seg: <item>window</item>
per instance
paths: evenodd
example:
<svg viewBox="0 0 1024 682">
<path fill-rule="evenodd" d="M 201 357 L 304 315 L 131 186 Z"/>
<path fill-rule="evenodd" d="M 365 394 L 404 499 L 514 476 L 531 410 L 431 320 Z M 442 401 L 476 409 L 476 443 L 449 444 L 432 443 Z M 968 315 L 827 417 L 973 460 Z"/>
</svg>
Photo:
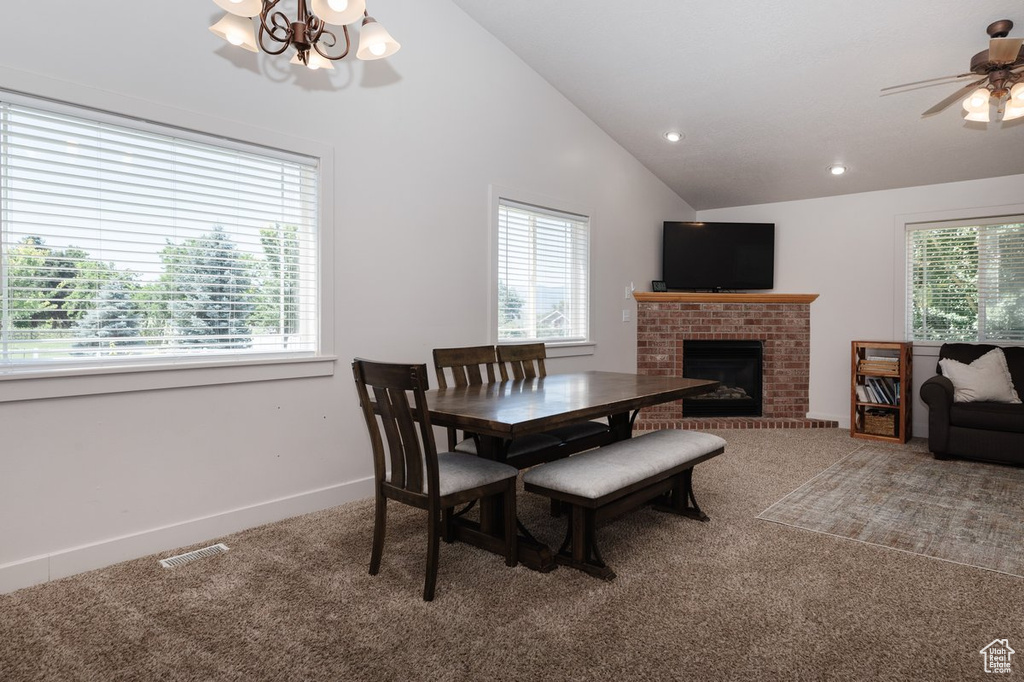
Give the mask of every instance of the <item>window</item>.
<svg viewBox="0 0 1024 682">
<path fill-rule="evenodd" d="M 908 281 L 907 330 L 909 340 L 987 342 L 1024 341 L 1024 215 L 980 221 L 960 221 L 953 223 L 928 223 L 907 226 Z"/>
<path fill-rule="evenodd" d="M 498 203 L 498 228 L 497 337 L 499 341 L 530 341 L 563 342 L 586 341 L 589 335 L 588 318 L 589 221 L 587 217 L 500 199 Z"/>
<path fill-rule="evenodd" d="M 174 364 L 196 360 L 304 357 L 318 353 L 317 159 L 62 106 L 41 108 L 18 101 L 0 101 L 0 373 L 147 363 Z"/>
</svg>

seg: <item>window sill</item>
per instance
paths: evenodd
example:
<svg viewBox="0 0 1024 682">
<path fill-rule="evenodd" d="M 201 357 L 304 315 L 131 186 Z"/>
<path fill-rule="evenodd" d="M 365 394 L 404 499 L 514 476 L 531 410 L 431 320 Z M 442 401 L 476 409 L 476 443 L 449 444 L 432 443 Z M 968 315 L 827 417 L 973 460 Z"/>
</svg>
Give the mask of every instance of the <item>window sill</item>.
<svg viewBox="0 0 1024 682">
<path fill-rule="evenodd" d="M 266 381 L 327 376 L 333 375 L 337 358 L 332 356 L 284 358 L 255 358 L 242 360 L 198 362 L 171 365 L 162 364 L 93 368 L 43 370 L 18 373 L 0 374 L 0 403 L 79 396 Z"/>
<path fill-rule="evenodd" d="M 990 345 L 1003 347 L 1024 346 L 1024 342 L 1017 341 L 984 340 L 986 341 L 912 341 L 915 353 L 928 356 L 938 356 L 941 346 L 947 343 L 960 343 L 980 345 Z"/>
<path fill-rule="evenodd" d="M 588 356 L 594 354 L 596 347 L 596 343 L 592 342 L 572 342 L 570 343 L 547 343 L 545 349 L 547 358 L 571 357 L 576 356 Z"/>
</svg>

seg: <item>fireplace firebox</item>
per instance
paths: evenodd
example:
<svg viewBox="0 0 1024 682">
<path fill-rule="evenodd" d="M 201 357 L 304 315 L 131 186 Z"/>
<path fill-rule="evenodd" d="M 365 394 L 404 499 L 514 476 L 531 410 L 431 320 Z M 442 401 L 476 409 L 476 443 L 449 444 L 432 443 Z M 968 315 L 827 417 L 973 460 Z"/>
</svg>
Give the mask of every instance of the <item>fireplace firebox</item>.
<svg viewBox="0 0 1024 682">
<path fill-rule="evenodd" d="M 683 340 L 683 376 L 691 378 L 718 380 L 721 384 L 715 392 L 683 399 L 683 417 L 712 416 L 762 416 L 762 404 L 763 347 L 760 340 Z"/>
</svg>

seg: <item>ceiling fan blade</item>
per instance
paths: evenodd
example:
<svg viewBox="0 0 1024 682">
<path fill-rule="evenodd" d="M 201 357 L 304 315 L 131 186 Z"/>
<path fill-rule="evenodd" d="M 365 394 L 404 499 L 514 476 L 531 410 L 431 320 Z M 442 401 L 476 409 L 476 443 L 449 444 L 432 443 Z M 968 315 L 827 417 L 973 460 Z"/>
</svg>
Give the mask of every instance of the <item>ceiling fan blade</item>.
<svg viewBox="0 0 1024 682">
<path fill-rule="evenodd" d="M 1016 38 L 1003 37 L 990 39 L 989 56 L 989 61 L 996 64 L 1009 64 L 1016 61 L 1020 52 L 1021 46 L 1024 45 L 1024 38 Z"/>
<path fill-rule="evenodd" d="M 954 75 L 943 77 L 901 84 L 901 85 L 892 86 L 881 89 L 881 92 L 885 92 L 908 87 L 931 83 L 936 83 L 969 77 L 978 75 L 970 71 L 969 73 Z"/>
<path fill-rule="evenodd" d="M 966 85 L 956 91 L 923 113 L 922 118 L 940 112 L 955 102 L 964 97 L 973 89 L 986 81 L 989 78 L 986 76 Z"/>
</svg>

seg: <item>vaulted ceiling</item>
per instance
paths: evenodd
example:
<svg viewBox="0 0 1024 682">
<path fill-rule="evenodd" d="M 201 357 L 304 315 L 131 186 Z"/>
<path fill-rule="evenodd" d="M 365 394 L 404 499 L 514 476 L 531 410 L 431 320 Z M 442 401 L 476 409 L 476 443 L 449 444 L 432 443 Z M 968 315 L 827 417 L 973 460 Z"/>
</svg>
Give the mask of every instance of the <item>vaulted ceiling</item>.
<svg viewBox="0 0 1024 682">
<path fill-rule="evenodd" d="M 959 103 L 924 119 L 922 113 L 969 81 L 949 82 L 882 97 L 883 87 L 968 72 L 972 56 L 988 47 L 987 25 L 1002 18 L 1017 23 L 1010 36 L 1024 36 L 1024 5 L 1018 0 L 899 0 L 858 0 L 854 2 L 815 2 L 807 0 L 704 2 L 677 0 L 557 0 L 453 0 L 460 7 L 549 82 L 696 209 L 755 204 L 1024 173 L 1024 120 L 991 124 L 965 122 Z M 832 177 L 825 169 L 836 161 L 850 168 L 842 177 Z M 662 136 L 667 130 L 680 130 L 686 138 L 673 145 Z"/>
</svg>

